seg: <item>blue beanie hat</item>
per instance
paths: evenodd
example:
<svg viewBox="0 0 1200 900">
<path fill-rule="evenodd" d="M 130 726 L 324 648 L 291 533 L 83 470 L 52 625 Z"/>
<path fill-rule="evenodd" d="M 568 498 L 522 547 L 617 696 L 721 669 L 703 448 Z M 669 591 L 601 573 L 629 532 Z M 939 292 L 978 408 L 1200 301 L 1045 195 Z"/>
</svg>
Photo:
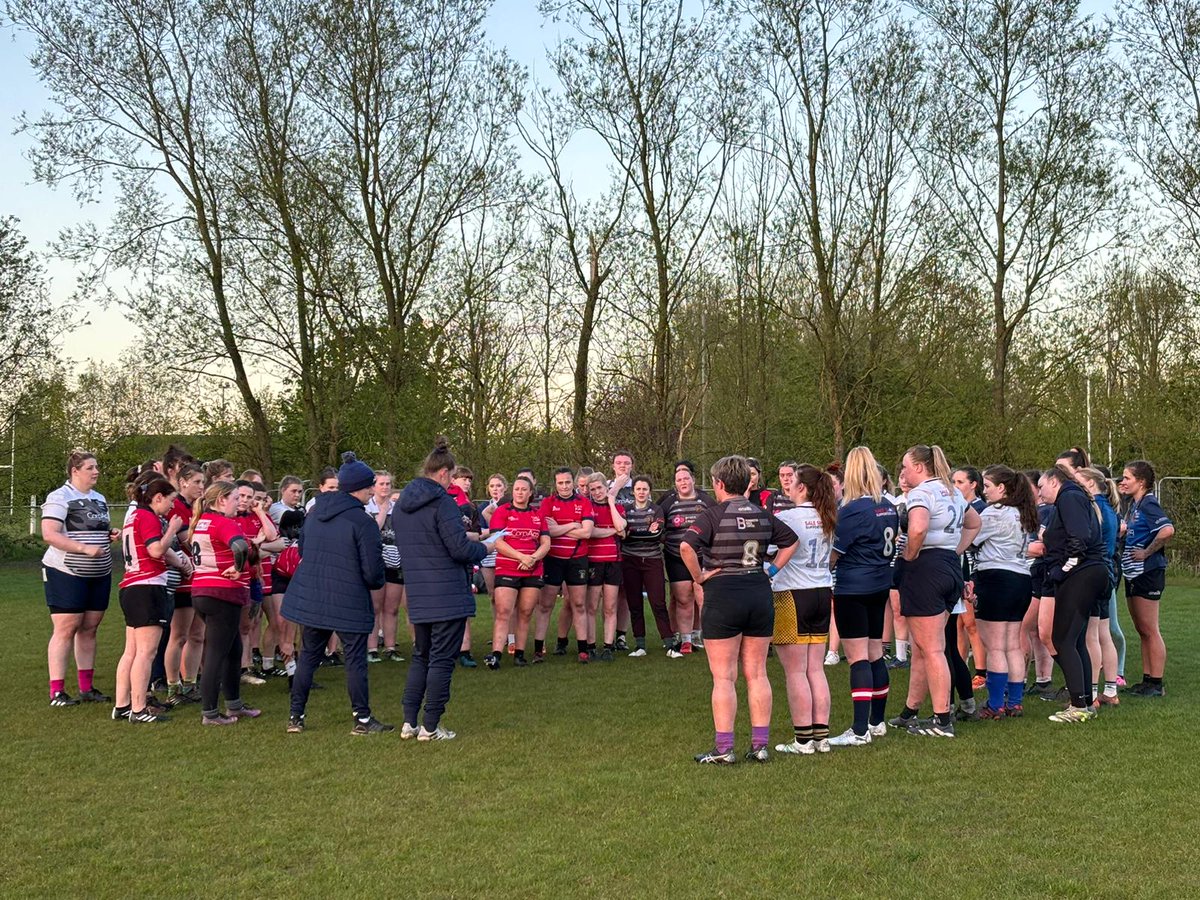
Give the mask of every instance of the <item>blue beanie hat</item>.
<svg viewBox="0 0 1200 900">
<path fill-rule="evenodd" d="M 342 454 L 343 463 L 337 473 L 339 490 L 344 492 L 351 493 L 373 486 L 375 478 L 375 472 L 364 463 L 358 460 L 355 453 L 349 451 Z"/>
</svg>

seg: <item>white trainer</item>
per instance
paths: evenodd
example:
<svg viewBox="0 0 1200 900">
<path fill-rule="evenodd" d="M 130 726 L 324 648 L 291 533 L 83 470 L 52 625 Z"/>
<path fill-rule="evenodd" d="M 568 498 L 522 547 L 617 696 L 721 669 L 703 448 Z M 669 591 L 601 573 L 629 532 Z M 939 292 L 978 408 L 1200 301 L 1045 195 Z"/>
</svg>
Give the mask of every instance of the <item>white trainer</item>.
<svg viewBox="0 0 1200 900">
<path fill-rule="evenodd" d="M 868 732 L 872 739 L 882 737 L 887 734 L 887 725 L 884 721 L 874 725 L 869 725 Z"/>
<path fill-rule="evenodd" d="M 432 732 L 425 729 L 422 724 L 416 736 L 417 742 L 444 741 L 456 739 L 456 733 L 448 730 L 444 726 L 440 725 Z"/>
<path fill-rule="evenodd" d="M 829 739 L 824 739 L 815 742 L 816 746 L 815 748 L 818 753 L 827 753 L 831 751 L 831 745 Z"/>
<path fill-rule="evenodd" d="M 647 654 L 645 648 L 640 647 L 627 654 L 631 658 L 638 658 L 645 657 Z"/>
<path fill-rule="evenodd" d="M 777 744 L 775 747 L 776 752 L 787 754 L 810 755 L 816 752 L 815 742 L 811 740 L 804 742 L 794 741 L 784 744 Z"/>
<path fill-rule="evenodd" d="M 828 651 L 825 656 L 824 661 L 824 666 L 833 666 L 838 664 L 839 660 L 839 653 L 832 651 Z"/>
<path fill-rule="evenodd" d="M 400 738 L 403 740 L 408 740 L 418 736 L 420 729 L 415 724 L 414 726 L 406 722 L 401 725 Z"/>
<path fill-rule="evenodd" d="M 867 745 L 871 743 L 871 732 L 869 730 L 861 736 L 856 734 L 852 728 L 828 740 L 829 745 L 833 747 L 854 747 Z"/>
</svg>

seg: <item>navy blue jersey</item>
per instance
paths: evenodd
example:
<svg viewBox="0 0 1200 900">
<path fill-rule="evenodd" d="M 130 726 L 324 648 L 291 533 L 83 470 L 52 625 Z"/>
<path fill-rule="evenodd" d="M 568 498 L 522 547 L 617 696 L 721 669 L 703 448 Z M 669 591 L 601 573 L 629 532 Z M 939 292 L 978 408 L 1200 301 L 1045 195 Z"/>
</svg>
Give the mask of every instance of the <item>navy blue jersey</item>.
<svg viewBox="0 0 1200 900">
<path fill-rule="evenodd" d="M 1151 572 L 1166 568 L 1167 564 L 1165 553 L 1162 548 L 1143 561 L 1132 560 L 1131 551 L 1146 548 L 1152 543 L 1161 529 L 1172 523 L 1153 494 L 1147 493 L 1138 501 L 1131 504 L 1126 519 L 1127 529 L 1125 537 L 1125 545 L 1121 561 L 1121 568 L 1124 575 L 1129 578 L 1135 578 L 1146 572 Z"/>
<path fill-rule="evenodd" d="M 899 516 L 895 506 L 885 498 L 877 502 L 868 495 L 849 502 L 839 510 L 833 548 L 839 555 L 835 570 L 837 578 L 837 591 L 843 594 L 860 595 L 889 590 L 892 583 L 892 563 L 900 527 Z"/>
</svg>

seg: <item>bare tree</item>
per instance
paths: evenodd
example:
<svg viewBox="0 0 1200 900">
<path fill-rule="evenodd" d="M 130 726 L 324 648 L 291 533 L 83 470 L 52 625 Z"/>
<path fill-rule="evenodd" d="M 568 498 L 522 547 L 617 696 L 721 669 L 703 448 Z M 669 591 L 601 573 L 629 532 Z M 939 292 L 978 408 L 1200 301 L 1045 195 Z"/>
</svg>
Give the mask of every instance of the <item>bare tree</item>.
<svg viewBox="0 0 1200 900">
<path fill-rule="evenodd" d="M 635 300 L 624 312 L 632 319 L 644 322 L 649 339 L 650 414 L 663 430 L 662 445 L 673 445 L 680 415 L 675 392 L 680 374 L 674 358 L 673 329 L 675 315 L 692 286 L 727 169 L 739 149 L 746 124 L 745 83 L 735 58 L 732 21 L 714 7 L 702 8 L 699 17 L 688 18 L 683 0 L 542 0 L 542 13 L 566 24 L 572 32 L 551 55 L 551 63 L 573 122 L 601 139 L 620 177 L 627 180 L 638 203 L 628 225 L 638 246 L 635 264 L 644 262 L 648 282 L 631 286 L 624 296 Z"/>
<path fill-rule="evenodd" d="M 1108 28 L 1081 17 L 1078 0 L 995 0 L 966 4 L 952 0 L 914 0 L 923 25 L 933 34 L 931 68 L 939 73 L 938 89 L 923 142 L 926 179 L 936 201 L 935 228 L 940 239 L 957 253 L 990 297 L 992 394 L 989 422 L 993 458 L 1005 458 L 1011 427 L 1020 412 L 1010 397 L 1010 354 L 1019 331 L 1062 281 L 1090 256 L 1118 240 L 1121 195 L 1113 151 L 1104 141 L 1103 123 L 1112 110 L 1111 65 L 1106 56 Z"/>
<path fill-rule="evenodd" d="M 66 236 L 63 244 L 76 259 L 95 262 L 100 276 L 112 266 L 128 266 L 155 273 L 165 268 L 162 256 L 171 255 L 181 281 L 200 284 L 223 350 L 222 356 L 251 421 L 255 458 L 268 473 L 271 467 L 270 425 L 240 344 L 230 286 L 229 193 L 221 169 L 224 138 L 213 99 L 219 63 L 210 35 L 220 27 L 218 8 L 156 0 L 82 2 L 78 0 L 11 0 L 6 7 L 12 20 L 32 33 L 38 47 L 31 61 L 61 111 L 22 124 L 39 139 L 32 152 L 37 177 L 50 184 L 69 181 L 82 201 L 94 195 L 106 178 L 116 182 L 118 211 L 106 233 L 85 226 Z"/>
</svg>

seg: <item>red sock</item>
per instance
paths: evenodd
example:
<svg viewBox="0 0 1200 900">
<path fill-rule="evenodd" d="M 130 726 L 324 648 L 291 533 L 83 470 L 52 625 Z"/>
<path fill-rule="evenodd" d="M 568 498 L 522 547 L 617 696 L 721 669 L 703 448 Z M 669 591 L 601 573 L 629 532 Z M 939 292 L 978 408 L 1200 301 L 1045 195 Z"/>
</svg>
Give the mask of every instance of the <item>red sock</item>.
<svg viewBox="0 0 1200 900">
<path fill-rule="evenodd" d="M 61 679 L 52 679 L 49 681 L 50 689 L 50 693 L 51 699 L 56 694 L 62 692 L 65 687 L 65 680 Z"/>
<path fill-rule="evenodd" d="M 80 692 L 87 692 L 93 689 L 93 681 L 94 669 L 78 669 L 78 683 Z"/>
</svg>

